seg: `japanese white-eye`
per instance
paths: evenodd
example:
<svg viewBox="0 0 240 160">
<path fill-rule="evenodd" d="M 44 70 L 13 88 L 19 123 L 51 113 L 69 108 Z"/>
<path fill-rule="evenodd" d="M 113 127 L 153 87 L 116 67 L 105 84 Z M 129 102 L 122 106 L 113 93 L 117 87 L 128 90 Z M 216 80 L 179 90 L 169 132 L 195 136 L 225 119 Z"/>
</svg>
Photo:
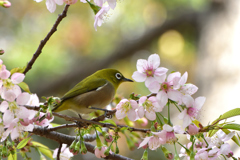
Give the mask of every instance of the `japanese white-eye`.
<svg viewBox="0 0 240 160">
<path fill-rule="evenodd" d="M 124 77 L 118 70 L 112 69 L 103 69 L 98 71 L 87 77 L 80 82 L 76 85 L 64 95 L 61 99 L 61 102 L 51 111 L 58 112 L 69 109 L 81 114 L 86 114 L 90 113 L 94 111 L 93 109 L 99 108 L 101 109 L 107 106 L 112 100 L 113 99 L 117 89 L 122 82 L 127 82 L 125 81 L 133 82 L 133 81 Z"/>
</svg>

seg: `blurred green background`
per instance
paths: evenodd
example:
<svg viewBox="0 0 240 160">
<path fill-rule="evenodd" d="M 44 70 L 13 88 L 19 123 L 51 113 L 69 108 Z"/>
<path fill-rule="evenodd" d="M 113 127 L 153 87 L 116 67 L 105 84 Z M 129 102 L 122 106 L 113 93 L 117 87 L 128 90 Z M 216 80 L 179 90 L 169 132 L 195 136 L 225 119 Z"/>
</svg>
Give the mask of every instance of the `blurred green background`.
<svg viewBox="0 0 240 160">
<path fill-rule="evenodd" d="M 94 14 L 88 4 L 78 2 L 69 8 L 67 15 L 60 24 L 56 33 L 52 36 L 43 49 L 42 53 L 34 64 L 32 68 L 26 75 L 25 82 L 29 84 L 32 93 L 36 93 L 39 97 L 46 96 L 61 96 L 83 78 L 102 68 L 115 68 L 121 71 L 126 77 L 131 78 L 132 73 L 136 70 L 136 64 L 138 58 L 146 59 L 150 54 L 159 53 L 161 60 L 161 67 L 165 67 L 169 69 L 169 73 L 173 71 L 179 71 L 183 74 L 186 70 L 189 74 L 188 82 L 196 84 L 202 85 L 201 76 L 196 76 L 196 73 L 202 73 L 198 63 L 204 62 L 203 55 L 208 56 L 207 50 L 202 55 L 199 46 L 206 45 L 212 42 L 205 39 L 204 27 L 208 22 L 210 15 L 218 14 L 230 10 L 225 9 L 234 2 L 231 0 L 227 2 L 219 0 L 150 0 L 133 1 L 129 0 L 118 0 L 116 9 L 110 12 L 106 19 L 105 23 L 95 31 L 93 26 L 94 20 Z M 32 0 L 11 0 L 12 5 L 9 9 L 0 8 L 0 48 L 5 49 L 5 54 L 0 57 L 9 70 L 15 67 L 23 67 L 29 62 L 36 50 L 40 42 L 47 34 L 65 6 L 57 6 L 55 13 L 51 13 L 46 9 L 45 1 L 38 3 Z M 126 97 L 133 92 L 145 95 L 151 93 L 145 88 L 143 83 L 127 83 L 121 85 L 117 93 Z M 142 149 L 131 151 L 127 148 L 125 141 L 119 142 L 120 154 L 135 159 L 140 159 L 143 153 Z M 40 141 L 48 146 L 52 149 L 56 148 L 59 144 L 46 139 L 41 139 L 35 135 L 36 140 Z M 150 152 L 149 159 L 164 159 L 162 152 L 159 150 Z M 98 159 L 92 154 L 80 155 L 72 159 Z M 206 64 L 204 72 L 211 68 L 211 60 Z M 34 152 L 30 155 L 35 158 L 38 154 Z M 200 94 L 208 93 L 200 89 Z M 63 121 L 56 121 L 59 123 L 66 123 Z"/>
</svg>

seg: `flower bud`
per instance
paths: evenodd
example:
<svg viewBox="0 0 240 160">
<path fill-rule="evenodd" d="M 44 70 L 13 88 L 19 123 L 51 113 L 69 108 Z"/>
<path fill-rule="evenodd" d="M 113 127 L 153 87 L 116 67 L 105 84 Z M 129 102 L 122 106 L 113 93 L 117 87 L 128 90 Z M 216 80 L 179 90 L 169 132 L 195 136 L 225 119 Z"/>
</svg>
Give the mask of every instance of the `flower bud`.
<svg viewBox="0 0 240 160">
<path fill-rule="evenodd" d="M 71 5 L 71 4 L 75 4 L 78 0 L 63 0 L 66 4 Z"/>
<path fill-rule="evenodd" d="M 144 152 L 142 157 L 141 160 L 148 160 L 148 152 L 147 148 Z"/>
<path fill-rule="evenodd" d="M 112 142 L 113 140 L 113 139 L 112 135 L 106 134 L 105 139 L 107 142 Z"/>
<path fill-rule="evenodd" d="M 84 155 L 85 154 L 87 153 L 87 149 L 83 141 L 81 143 L 81 148 L 80 153 Z"/>
<path fill-rule="evenodd" d="M 225 155 L 229 158 L 231 158 L 233 156 L 233 152 L 231 151 L 227 154 L 229 155 Z"/>
<path fill-rule="evenodd" d="M 8 8 L 12 5 L 11 4 L 9 1 L 5 0 L 1 1 L 0 0 L 0 5 L 4 7 L 4 8 Z"/>
<path fill-rule="evenodd" d="M 191 124 L 187 127 L 187 131 L 189 135 L 196 135 L 198 133 L 199 129 L 195 124 Z"/>
</svg>

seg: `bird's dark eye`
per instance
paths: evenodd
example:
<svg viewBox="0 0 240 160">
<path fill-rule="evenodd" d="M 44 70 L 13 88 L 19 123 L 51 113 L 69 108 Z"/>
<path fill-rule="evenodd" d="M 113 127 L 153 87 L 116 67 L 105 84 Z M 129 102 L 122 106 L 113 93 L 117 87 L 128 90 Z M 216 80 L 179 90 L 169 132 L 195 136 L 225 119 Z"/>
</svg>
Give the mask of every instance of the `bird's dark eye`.
<svg viewBox="0 0 240 160">
<path fill-rule="evenodd" d="M 115 77 L 120 80 L 122 77 L 123 76 L 119 73 L 116 73 Z"/>
</svg>

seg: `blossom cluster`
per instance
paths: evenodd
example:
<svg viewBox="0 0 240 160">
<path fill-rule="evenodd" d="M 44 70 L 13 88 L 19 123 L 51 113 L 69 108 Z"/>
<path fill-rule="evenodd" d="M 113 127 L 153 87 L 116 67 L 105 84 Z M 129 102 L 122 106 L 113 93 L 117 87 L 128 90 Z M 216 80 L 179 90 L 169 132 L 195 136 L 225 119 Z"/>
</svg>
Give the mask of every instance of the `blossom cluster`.
<svg viewBox="0 0 240 160">
<path fill-rule="evenodd" d="M 94 24 L 95 30 L 97 30 L 97 26 L 101 26 L 104 21 L 106 20 L 107 14 L 108 13 L 110 9 L 114 10 L 116 6 L 116 0 L 94 0 L 95 5 L 90 2 L 90 0 L 80 0 L 81 2 L 85 3 L 89 3 L 91 8 L 92 8 L 95 14 L 95 19 Z M 56 10 L 56 5 L 63 5 L 64 3 L 70 5 L 75 4 L 78 0 L 46 0 L 46 5 L 48 10 L 52 13 Z M 41 2 L 43 0 L 34 0 L 37 2 Z"/>
<path fill-rule="evenodd" d="M 186 71 L 182 76 L 180 72 L 174 72 L 167 75 L 168 69 L 160 66 L 160 58 L 158 54 L 151 54 L 147 60 L 143 59 L 139 59 L 137 62 L 137 71 L 133 72 L 132 78 L 138 82 L 145 82 L 145 85 L 151 93 L 149 96 L 145 96 L 139 97 L 135 100 L 136 97 L 132 99 L 123 99 L 116 105 L 116 118 L 121 119 L 127 116 L 129 120 L 134 121 L 144 117 L 153 122 L 152 125 L 151 130 L 139 145 L 139 148 L 148 148 L 152 150 L 155 150 L 162 147 L 165 143 L 171 144 L 175 144 L 178 139 L 175 134 L 185 134 L 192 140 L 189 144 L 182 148 L 180 156 L 190 159 L 190 152 L 194 153 L 194 159 L 209 159 L 214 160 L 220 155 L 224 155 L 227 157 L 232 157 L 232 152 L 229 145 L 226 141 L 232 138 L 235 133 L 233 132 L 226 134 L 222 131 L 217 132 L 214 137 L 207 136 L 206 134 L 199 133 L 200 126 L 197 127 L 194 123 L 198 116 L 199 112 L 203 105 L 206 99 L 205 97 L 198 97 L 194 99 L 192 95 L 198 91 L 198 87 L 190 83 L 187 83 L 188 74 Z M 183 120 L 182 126 L 174 125 L 173 126 L 169 116 L 167 121 L 162 122 L 158 115 L 162 116 L 161 112 L 165 106 L 170 107 L 170 104 L 174 104 L 178 108 L 179 112 L 178 118 Z M 202 136 L 195 137 L 196 141 L 189 137 L 202 134 Z M 194 149 L 191 152 L 190 149 Z"/>
<path fill-rule="evenodd" d="M 46 119 L 40 122 L 39 123 L 39 118 L 42 114 L 37 114 L 38 112 L 25 108 L 24 105 L 35 106 L 39 106 L 39 99 L 36 94 L 31 94 L 27 92 L 23 92 L 19 86 L 25 78 L 25 75 L 21 73 L 15 73 L 11 74 L 10 70 L 7 70 L 5 65 L 4 65 L 2 60 L 0 58 L 0 94 L 1 98 L 0 111 L 0 142 L 4 141 L 10 134 L 12 140 L 13 140 L 21 136 L 24 131 L 32 131 L 34 127 L 34 124 L 45 126 L 49 125 L 49 121 Z"/>
<path fill-rule="evenodd" d="M 158 54 L 154 54 L 149 56 L 148 60 L 143 59 L 137 60 L 137 71 L 134 72 L 132 76 L 133 79 L 138 82 L 145 82 L 146 86 L 149 90 L 152 93 L 150 97 L 145 96 L 141 97 L 138 101 L 124 99 L 120 101 L 116 108 L 117 109 L 116 116 L 118 119 L 122 119 L 127 115 L 130 120 L 134 121 L 145 116 L 148 120 L 154 121 L 156 118 L 156 113 L 161 112 L 170 100 L 176 102 L 177 104 L 182 106 L 183 110 L 178 117 L 183 120 L 183 128 L 186 128 L 197 116 L 199 111 L 203 105 L 205 101 L 205 97 L 199 97 L 194 100 L 191 95 L 193 95 L 198 89 L 196 85 L 190 84 L 186 84 L 188 75 L 186 71 L 182 76 L 180 72 L 171 73 L 167 76 L 166 74 L 168 69 L 160 66 L 160 58 Z"/>
</svg>

